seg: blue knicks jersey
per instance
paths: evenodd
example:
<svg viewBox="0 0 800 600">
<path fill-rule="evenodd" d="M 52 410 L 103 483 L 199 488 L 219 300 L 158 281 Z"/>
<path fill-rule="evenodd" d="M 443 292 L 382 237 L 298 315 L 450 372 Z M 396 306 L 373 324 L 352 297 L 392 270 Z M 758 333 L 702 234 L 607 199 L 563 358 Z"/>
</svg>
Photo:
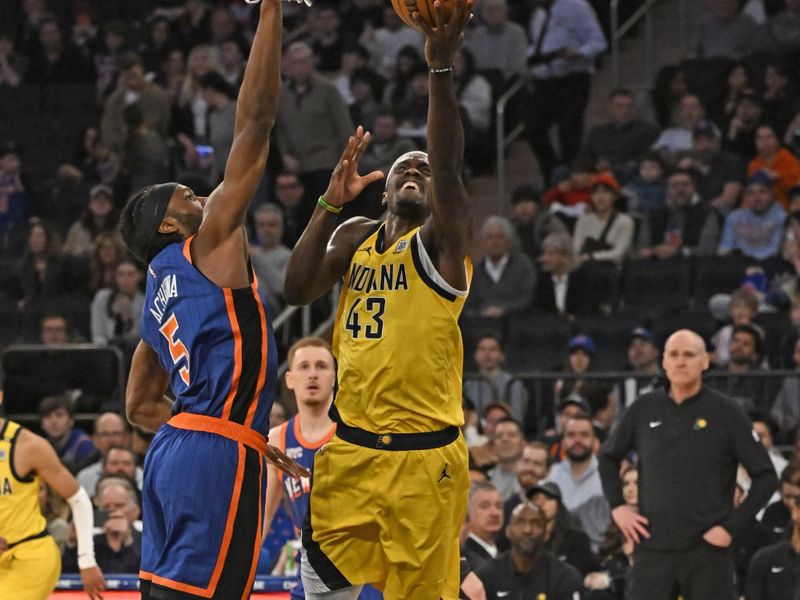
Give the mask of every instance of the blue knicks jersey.
<svg viewBox="0 0 800 600">
<path fill-rule="evenodd" d="M 279 427 L 278 446 L 284 451 L 287 456 L 313 472 L 314 457 L 318 449 L 330 440 L 335 431 L 335 424 L 332 424 L 330 429 L 324 438 L 314 443 L 309 442 L 303 439 L 300 429 L 299 415 L 295 415 Z M 290 502 L 292 510 L 292 519 L 297 530 L 301 530 L 309 506 L 310 484 L 310 479 L 305 477 L 298 479 L 289 476 L 282 472 L 279 472 L 286 496 Z"/>
<path fill-rule="evenodd" d="M 145 303 L 142 316 L 141 331 L 143 340 L 157 352 L 161 364 L 170 376 L 171 388 L 175 396 L 174 413 L 186 412 L 225 419 L 250 427 L 263 435 L 268 433 L 269 415 L 276 389 L 277 355 L 272 329 L 267 316 L 266 303 L 254 275 L 252 286 L 237 289 L 221 288 L 211 282 L 191 263 L 190 238 L 183 243 L 172 244 L 160 252 L 148 266 Z"/>
</svg>

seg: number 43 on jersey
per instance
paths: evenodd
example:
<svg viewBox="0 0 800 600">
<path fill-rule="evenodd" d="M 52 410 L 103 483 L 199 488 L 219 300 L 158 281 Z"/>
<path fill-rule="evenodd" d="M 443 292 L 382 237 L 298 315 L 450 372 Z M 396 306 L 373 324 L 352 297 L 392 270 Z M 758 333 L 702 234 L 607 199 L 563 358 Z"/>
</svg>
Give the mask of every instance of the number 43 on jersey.
<svg viewBox="0 0 800 600">
<path fill-rule="evenodd" d="M 383 317 L 385 310 L 386 299 L 382 297 L 368 297 L 364 299 L 362 308 L 362 298 L 356 298 L 348 312 L 344 328 L 351 332 L 353 338 L 357 339 L 361 337 L 368 339 L 379 339 L 382 337 L 384 324 Z M 360 323 L 362 317 L 370 319 L 364 324 Z"/>
</svg>

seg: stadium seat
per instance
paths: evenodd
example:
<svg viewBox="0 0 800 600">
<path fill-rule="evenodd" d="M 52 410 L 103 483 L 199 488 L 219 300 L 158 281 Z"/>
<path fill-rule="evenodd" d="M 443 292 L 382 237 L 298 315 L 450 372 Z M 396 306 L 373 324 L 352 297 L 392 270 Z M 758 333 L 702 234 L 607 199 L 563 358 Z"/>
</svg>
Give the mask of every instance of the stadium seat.
<svg viewBox="0 0 800 600">
<path fill-rule="evenodd" d="M 513 372 L 521 371 L 551 370 L 558 366 L 564 360 L 566 344 L 572 331 L 572 323 L 565 319 L 554 316 L 539 316 L 527 314 L 520 314 L 508 318 L 508 334 L 506 346 L 506 369 Z"/>
<path fill-rule="evenodd" d="M 719 325 L 708 310 L 699 308 L 680 311 L 668 311 L 654 316 L 652 320 L 652 330 L 659 348 L 663 348 L 667 338 L 678 329 L 689 329 L 696 332 L 705 340 L 707 344 L 719 327 Z"/>
<path fill-rule="evenodd" d="M 694 308 L 707 309 L 709 299 L 715 294 L 722 293 L 729 293 L 740 287 L 744 273 L 747 267 L 756 264 L 755 260 L 748 256 L 717 256 L 695 257 L 693 261 L 693 276 L 692 295 Z"/>
<path fill-rule="evenodd" d="M 595 341 L 597 352 L 592 361 L 592 370 L 619 370 L 624 369 L 627 363 L 627 351 L 630 332 L 636 327 L 642 324 L 641 318 L 634 314 L 621 313 L 612 315 L 583 318 L 578 320 L 575 327 L 575 332 L 589 335 Z"/>
<path fill-rule="evenodd" d="M 610 261 L 596 261 L 594 260 L 583 263 L 579 270 L 583 271 L 587 276 L 589 282 L 589 286 L 592 291 L 596 309 L 606 313 L 613 312 L 616 308 L 618 300 L 620 284 L 620 273 L 616 264 Z"/>
<path fill-rule="evenodd" d="M 653 313 L 676 308 L 683 308 L 688 305 L 690 276 L 690 263 L 682 257 L 666 260 L 644 259 L 634 259 L 626 261 L 623 272 L 622 305 L 627 312 Z"/>
<path fill-rule="evenodd" d="M 764 329 L 765 337 L 765 354 L 771 368 L 780 368 L 781 364 L 780 346 L 783 336 L 792 329 L 791 321 L 788 312 L 782 311 L 775 312 L 760 313 L 754 318 L 754 322 Z"/>
</svg>

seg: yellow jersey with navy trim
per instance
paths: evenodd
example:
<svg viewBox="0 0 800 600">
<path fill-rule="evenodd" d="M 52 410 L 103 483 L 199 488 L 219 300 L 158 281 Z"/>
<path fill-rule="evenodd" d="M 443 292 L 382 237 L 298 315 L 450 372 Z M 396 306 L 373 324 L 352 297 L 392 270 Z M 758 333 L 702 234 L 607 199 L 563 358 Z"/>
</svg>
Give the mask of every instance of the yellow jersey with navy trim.
<svg viewBox="0 0 800 600">
<path fill-rule="evenodd" d="M 463 424 L 462 391 L 463 346 L 458 321 L 468 292 L 455 289 L 437 272 L 422 242 L 419 228 L 410 231 L 389 247 L 384 247 L 385 225 L 381 225 L 359 245 L 345 275 L 333 335 L 333 349 L 338 362 L 338 392 L 331 412 L 334 420 L 372 432 L 415 433 L 434 431 Z M 468 283 L 471 279 L 472 269 L 469 258 L 465 257 L 464 266 Z"/>
<path fill-rule="evenodd" d="M 17 437 L 22 428 L 19 424 L 6 419 L 0 427 L 0 537 L 5 538 L 8 544 L 13 544 L 28 537 L 41 533 L 46 528 L 46 521 L 41 511 L 38 498 L 40 486 L 39 478 L 33 473 L 21 478 L 16 472 L 13 465 L 14 450 Z"/>
</svg>

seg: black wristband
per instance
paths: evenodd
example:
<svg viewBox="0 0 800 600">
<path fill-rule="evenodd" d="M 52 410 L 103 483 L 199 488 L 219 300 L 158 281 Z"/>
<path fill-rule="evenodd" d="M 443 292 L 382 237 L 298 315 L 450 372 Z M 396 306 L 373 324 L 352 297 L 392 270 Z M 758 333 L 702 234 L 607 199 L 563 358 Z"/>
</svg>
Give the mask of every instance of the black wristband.
<svg viewBox="0 0 800 600">
<path fill-rule="evenodd" d="M 454 69 L 454 65 L 450 65 L 452 66 L 441 68 L 429 67 L 429 72 L 432 74 L 441 74 L 452 73 Z"/>
</svg>

